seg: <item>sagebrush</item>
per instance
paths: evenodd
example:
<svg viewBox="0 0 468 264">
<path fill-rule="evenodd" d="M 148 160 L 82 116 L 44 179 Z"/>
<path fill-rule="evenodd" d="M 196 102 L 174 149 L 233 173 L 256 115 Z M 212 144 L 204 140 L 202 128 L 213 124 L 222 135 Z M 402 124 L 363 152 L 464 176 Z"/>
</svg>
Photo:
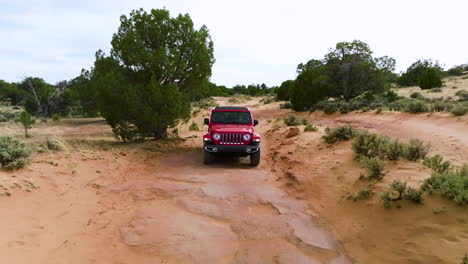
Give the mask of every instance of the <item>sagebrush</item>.
<svg viewBox="0 0 468 264">
<path fill-rule="evenodd" d="M 28 157 L 31 153 L 31 149 L 26 146 L 24 142 L 12 137 L 7 136 L 5 137 L 0 137 L 0 167 L 11 170 L 25 167 L 30 161 Z"/>
</svg>

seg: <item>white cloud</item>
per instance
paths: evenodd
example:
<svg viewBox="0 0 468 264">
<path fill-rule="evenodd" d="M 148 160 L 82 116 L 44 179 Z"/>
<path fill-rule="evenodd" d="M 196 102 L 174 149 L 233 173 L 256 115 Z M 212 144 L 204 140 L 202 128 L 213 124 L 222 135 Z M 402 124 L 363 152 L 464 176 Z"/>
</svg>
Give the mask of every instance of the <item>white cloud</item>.
<svg viewBox="0 0 468 264">
<path fill-rule="evenodd" d="M 111 37 L 119 25 L 119 16 L 141 7 L 146 9 L 166 7 L 172 14 L 189 13 L 197 26 L 207 25 L 214 41 L 216 62 L 214 66 L 212 80 L 218 84 L 230 86 L 237 84 L 264 83 L 278 86 L 282 81 L 294 78 L 296 65 L 312 58 L 322 58 L 328 49 L 338 42 L 359 39 L 368 43 L 377 56 L 389 55 L 397 59 L 397 70 L 403 70 L 419 58 L 437 59 L 448 67 L 468 62 L 468 54 L 463 49 L 468 46 L 468 36 L 462 32 L 468 3 L 464 0 L 430 1 L 416 0 L 374 1 L 368 0 L 346 1 L 301 1 L 247 0 L 229 1 L 211 0 L 189 1 L 156 1 L 152 0 L 120 1 L 86 1 L 31 0 L 26 3 L 12 0 L 0 0 L 0 34 L 2 38 L 0 52 L 0 80 L 17 81 L 26 74 L 42 77 L 51 82 L 72 78 L 79 74 L 81 68 L 89 68 L 94 60 L 94 54 L 97 49 L 109 50 Z"/>
</svg>

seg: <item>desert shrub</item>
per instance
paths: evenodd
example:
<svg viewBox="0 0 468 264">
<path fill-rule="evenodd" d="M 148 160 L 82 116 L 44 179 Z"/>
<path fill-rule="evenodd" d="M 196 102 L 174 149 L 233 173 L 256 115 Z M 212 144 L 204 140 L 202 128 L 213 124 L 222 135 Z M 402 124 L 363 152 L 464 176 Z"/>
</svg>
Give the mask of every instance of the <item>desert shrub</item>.
<svg viewBox="0 0 468 264">
<path fill-rule="evenodd" d="M 280 109 L 291 109 L 292 107 L 291 103 L 289 102 L 285 102 L 287 103 L 280 104 Z"/>
<path fill-rule="evenodd" d="M 355 202 L 362 199 L 366 199 L 372 197 L 374 193 L 372 189 L 373 187 L 374 186 L 370 185 L 369 186 L 362 189 L 355 193 L 349 193 L 347 199 Z"/>
<path fill-rule="evenodd" d="M 464 254 L 466 255 L 462 258 L 462 260 L 461 264 L 468 264 L 468 254 Z"/>
<path fill-rule="evenodd" d="M 318 128 L 316 127 L 312 124 L 307 124 L 304 129 L 304 132 L 315 131 L 313 132 L 318 131 Z"/>
<path fill-rule="evenodd" d="M 435 68 L 430 68 L 426 69 L 421 75 L 419 81 L 419 85 L 421 89 L 430 89 L 436 87 L 441 87 L 442 85 L 442 81 L 440 71 Z"/>
<path fill-rule="evenodd" d="M 466 114 L 467 112 L 468 114 L 468 107 L 466 107 L 462 105 L 458 105 L 454 107 L 450 112 L 455 116 L 462 116 Z"/>
<path fill-rule="evenodd" d="M 376 114 L 380 114 L 383 110 L 382 107 L 378 107 L 376 111 Z"/>
<path fill-rule="evenodd" d="M 351 111 L 352 111 L 349 105 L 347 104 L 349 103 L 341 102 L 342 103 L 338 104 L 338 110 L 341 114 L 345 114 Z"/>
<path fill-rule="evenodd" d="M 0 111 L 0 122 L 7 122 L 11 120 L 15 120 L 17 118 L 17 114 L 12 112 L 4 112 Z"/>
<path fill-rule="evenodd" d="M 305 118 L 304 117 L 301 121 L 301 124 L 304 125 L 308 125 L 309 124 L 307 119 Z"/>
<path fill-rule="evenodd" d="M 348 140 L 354 137 L 355 130 L 349 125 L 344 125 L 334 128 L 328 128 L 330 127 L 325 128 L 325 135 L 321 137 L 328 143 L 334 143 L 341 140 Z"/>
<path fill-rule="evenodd" d="M 0 167 L 8 169 L 17 169 L 25 167 L 30 161 L 28 158 L 32 151 L 27 147 L 26 147 L 25 143 L 19 140 L 12 137 L 6 137 L 0 137 Z"/>
<path fill-rule="evenodd" d="M 459 90 L 461 91 L 457 91 L 455 94 L 455 95 L 459 96 L 460 99 L 458 100 L 463 101 L 468 101 L 468 91 L 464 90 Z"/>
<path fill-rule="evenodd" d="M 382 159 L 385 157 L 387 148 L 389 141 L 388 137 L 383 136 L 373 133 L 366 131 L 359 131 L 355 133 L 355 140 L 353 141 L 352 148 L 355 153 L 360 157 L 365 157 L 369 158 L 378 157 Z"/>
<path fill-rule="evenodd" d="M 201 110 L 199 109 L 195 109 L 192 113 L 193 116 L 197 116 L 196 115 L 201 112 Z"/>
<path fill-rule="evenodd" d="M 386 191 L 381 194 L 381 199 L 383 203 L 384 208 L 390 208 L 393 201 L 403 200 L 401 199 L 412 201 L 418 204 L 424 204 L 424 200 L 422 195 L 422 191 L 411 188 L 413 187 L 408 187 L 406 182 L 395 179 L 390 185 L 391 191 Z"/>
<path fill-rule="evenodd" d="M 428 143 L 425 144 L 424 142 L 418 139 L 411 139 L 409 143 L 406 147 L 405 154 L 405 158 L 411 161 L 417 161 L 420 159 L 424 159 L 429 151 L 431 147 L 432 146 Z"/>
<path fill-rule="evenodd" d="M 235 97 L 230 97 L 228 100 L 228 102 L 233 103 L 238 103 L 239 101 L 239 99 Z"/>
<path fill-rule="evenodd" d="M 448 173 L 450 170 L 452 166 L 450 162 L 448 161 L 443 161 L 443 160 L 442 156 L 437 154 L 431 158 L 427 157 L 424 160 L 423 165 L 439 173 Z"/>
<path fill-rule="evenodd" d="M 446 173 L 439 173 L 435 171 L 432 173 L 431 177 L 424 180 L 422 187 L 423 190 L 432 193 L 439 192 L 442 196 L 451 200 L 460 205 L 468 204 L 468 165 L 464 165 L 463 167 L 457 170 L 451 170 Z"/>
<path fill-rule="evenodd" d="M 55 121 L 59 121 L 61 118 L 59 114 L 53 114 L 52 116 L 52 120 Z"/>
<path fill-rule="evenodd" d="M 361 163 L 362 163 L 366 171 L 364 177 L 368 179 L 375 179 L 379 180 L 383 178 L 385 174 L 384 170 L 385 168 L 386 163 L 383 161 L 378 157 L 374 157 L 370 158 L 366 157 L 362 157 L 361 159 Z"/>
<path fill-rule="evenodd" d="M 441 112 L 445 110 L 446 106 L 446 104 L 445 103 L 441 101 L 438 101 L 434 103 L 433 107 L 434 111 L 439 112 Z"/>
<path fill-rule="evenodd" d="M 201 109 L 208 109 L 217 106 L 217 104 L 213 97 L 209 97 L 207 98 L 201 99 L 197 101 L 192 103 L 192 107 L 197 107 Z M 228 100 L 231 102 L 230 100 L 232 97 Z"/>
<path fill-rule="evenodd" d="M 414 99 L 423 99 L 424 97 L 421 93 L 417 92 L 412 92 L 414 93 L 410 94 L 410 97 Z"/>
<path fill-rule="evenodd" d="M 441 93 L 442 91 L 442 89 L 440 88 L 433 88 L 431 89 L 427 92 L 436 93 Z"/>
<path fill-rule="evenodd" d="M 391 141 L 388 143 L 386 153 L 389 160 L 398 160 L 399 158 L 404 156 L 405 152 L 405 144 L 401 143 L 400 143 L 398 139 Z"/>
<path fill-rule="evenodd" d="M 189 127 L 189 131 L 198 131 L 200 130 L 198 124 L 193 121 L 191 125 Z"/>
<path fill-rule="evenodd" d="M 293 114 L 290 115 L 286 118 L 283 119 L 285 124 L 288 126 L 297 126 L 302 124 L 302 121 L 297 117 Z"/>
<path fill-rule="evenodd" d="M 27 111 L 23 111 L 20 115 L 19 120 L 23 126 L 25 134 L 25 137 L 29 137 L 28 130 L 30 128 L 36 123 L 36 121 Z"/>
<path fill-rule="evenodd" d="M 416 100 L 409 102 L 403 110 L 405 111 L 403 112 L 415 113 L 419 113 L 428 112 L 429 110 L 429 109 L 425 102 L 419 100 Z"/>
<path fill-rule="evenodd" d="M 264 104 L 269 104 L 273 102 L 273 99 L 271 98 L 267 98 L 263 99 L 263 101 Z"/>
<path fill-rule="evenodd" d="M 423 204 L 424 202 L 422 194 L 422 191 L 420 190 L 413 189 L 412 187 L 408 187 L 404 193 L 402 195 L 402 199 L 409 200 L 414 202 L 418 204 Z"/>
<path fill-rule="evenodd" d="M 325 104 L 323 108 L 324 113 L 327 114 L 331 114 L 335 113 L 338 109 L 338 105 L 337 107 L 336 103 L 328 103 L 330 104 Z"/>
</svg>

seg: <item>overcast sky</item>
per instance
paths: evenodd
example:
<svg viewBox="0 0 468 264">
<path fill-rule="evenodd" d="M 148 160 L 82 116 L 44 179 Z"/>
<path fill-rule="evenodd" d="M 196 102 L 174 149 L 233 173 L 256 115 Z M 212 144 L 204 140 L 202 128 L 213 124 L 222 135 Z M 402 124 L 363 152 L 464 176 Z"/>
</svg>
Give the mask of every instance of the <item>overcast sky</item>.
<svg viewBox="0 0 468 264">
<path fill-rule="evenodd" d="M 468 62 L 467 0 L 446 0 L 442 1 L 422 0 L 330 0 L 326 1 L 300 0 L 277 1 L 273 0 L 250 1 L 196 0 L 92 0 L 71 1 L 55 0 L 0 0 L 0 79 L 15 83 L 27 75 L 41 77 L 51 83 L 76 77 L 82 68 L 89 68 L 93 65 L 95 52 L 99 49 L 109 52 L 112 34 L 118 30 L 120 14 L 129 14 L 132 9 L 143 8 L 147 10 L 166 7 L 173 17 L 180 13 L 189 13 L 196 26 L 207 25 L 214 42 L 216 59 L 211 80 L 220 85 L 232 86 L 238 84 L 264 83 L 270 86 L 280 85 L 282 81 L 295 78 L 296 65 L 313 58 L 321 59 L 328 50 L 338 42 L 357 39 L 368 43 L 375 56 L 389 55 L 397 60 L 397 71 L 405 70 L 410 64 L 420 58 L 438 60 L 447 67 Z"/>
</svg>

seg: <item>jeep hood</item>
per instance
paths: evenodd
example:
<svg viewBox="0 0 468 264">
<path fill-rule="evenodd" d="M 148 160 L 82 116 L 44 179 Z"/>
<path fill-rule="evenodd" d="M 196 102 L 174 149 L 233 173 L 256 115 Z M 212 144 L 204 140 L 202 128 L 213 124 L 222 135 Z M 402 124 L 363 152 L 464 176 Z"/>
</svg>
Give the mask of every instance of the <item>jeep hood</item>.
<svg viewBox="0 0 468 264">
<path fill-rule="evenodd" d="M 212 128 L 212 133 L 217 133 L 215 132 L 222 133 L 253 133 L 253 129 L 252 126 L 248 125 L 239 125 L 225 124 L 227 125 L 222 124 L 220 125 L 212 125 L 211 130 Z"/>
</svg>

